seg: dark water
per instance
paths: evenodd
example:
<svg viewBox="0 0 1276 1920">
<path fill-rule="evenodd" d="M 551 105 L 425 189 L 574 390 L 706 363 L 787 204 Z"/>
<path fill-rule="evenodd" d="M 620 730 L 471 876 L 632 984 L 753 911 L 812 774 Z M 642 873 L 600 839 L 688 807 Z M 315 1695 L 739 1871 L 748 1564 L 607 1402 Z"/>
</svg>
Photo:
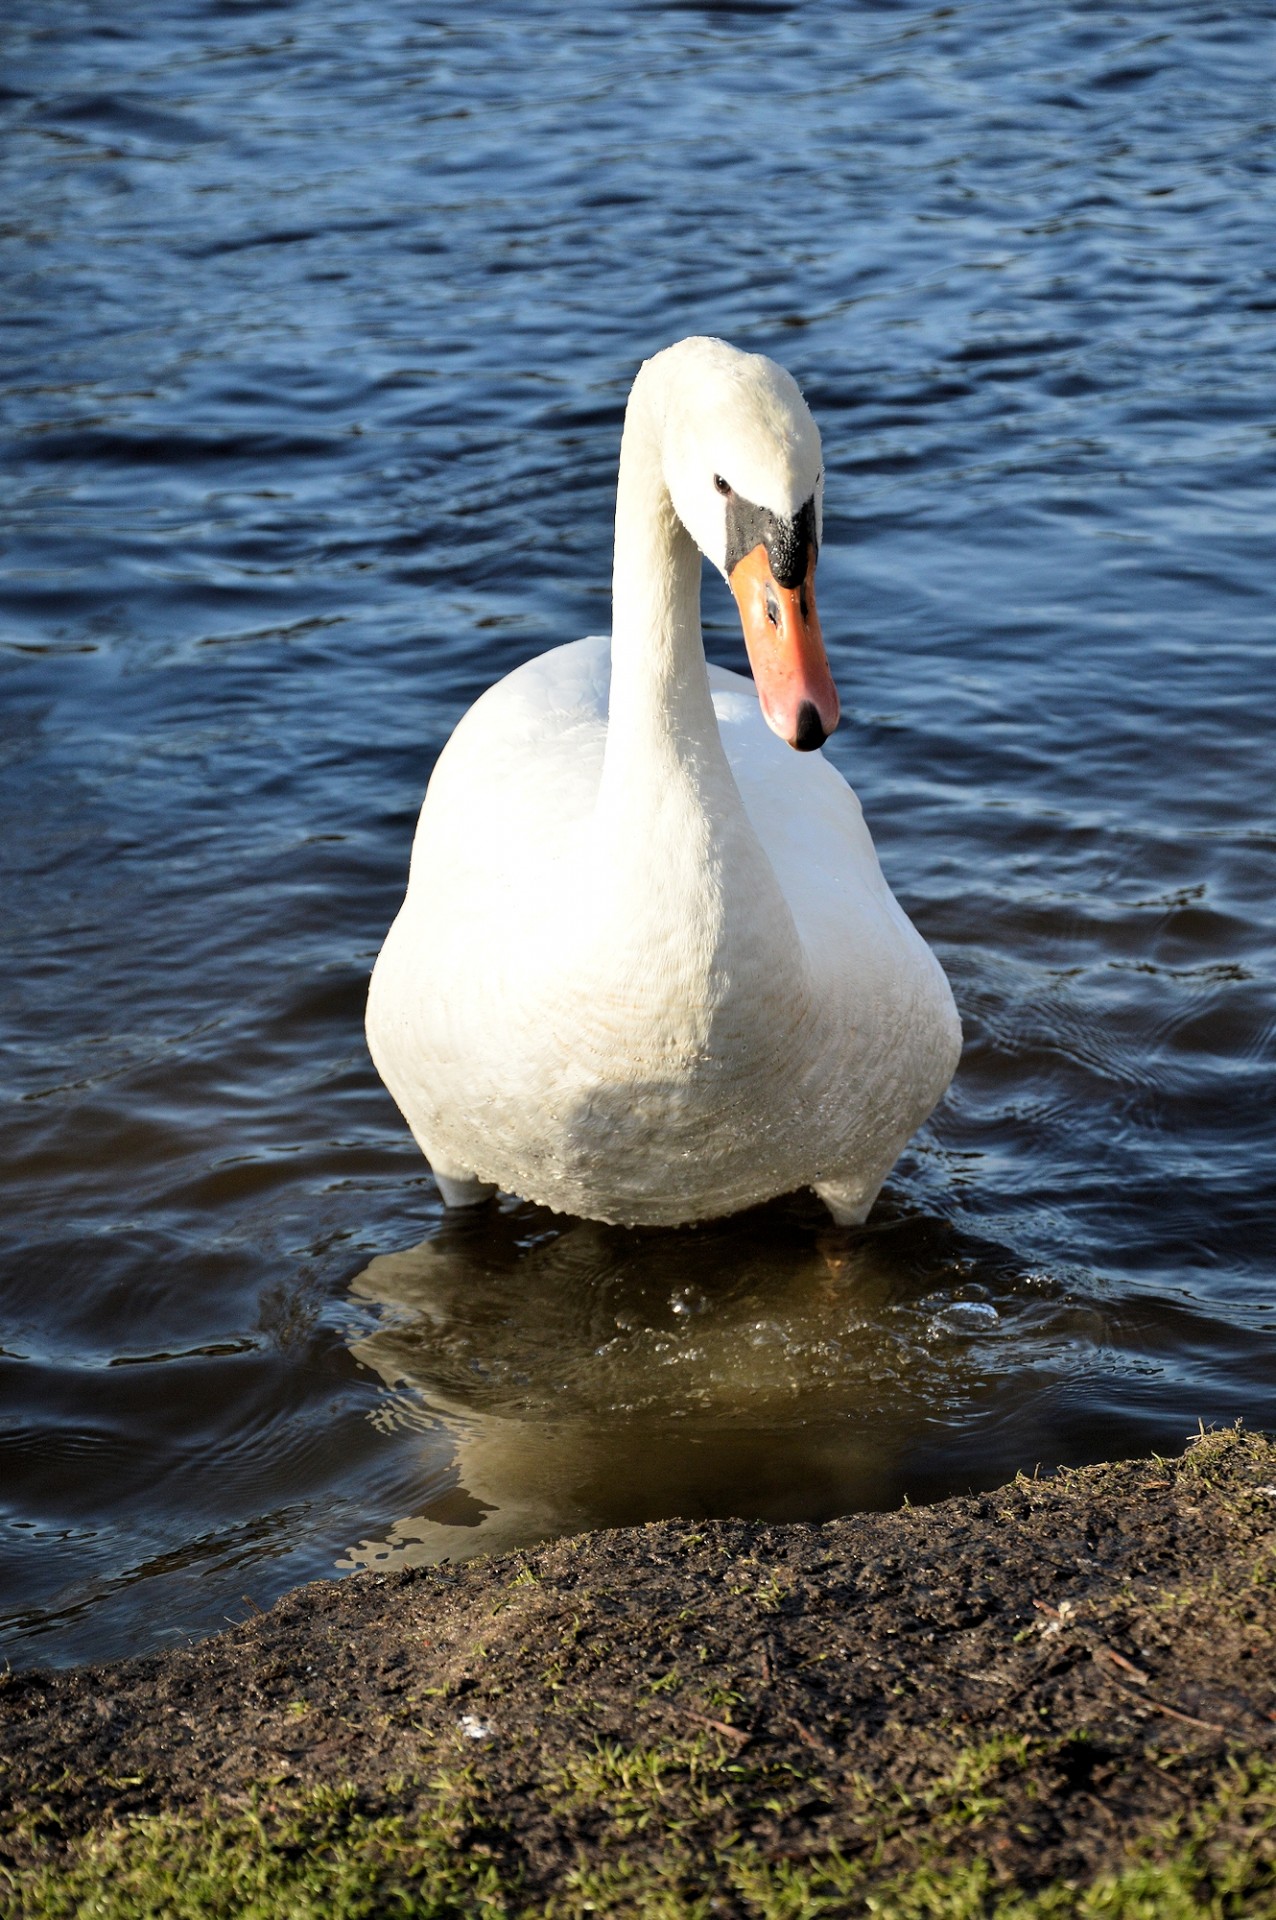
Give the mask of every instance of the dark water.
<svg viewBox="0 0 1276 1920">
<path fill-rule="evenodd" d="M 1199 1418 L 1273 1424 L 1276 1355 L 1273 618 L 1276 612 L 1276 7 L 767 4 L 429 7 L 420 0 L 327 0 L 321 5 L 10 0 L 1 26 L 4 518 L 0 661 L 5 959 L 0 1431 L 0 1609 L 15 1662 L 78 1660 L 201 1632 L 334 1565 L 472 1551 L 558 1529 L 680 1512 L 823 1516 L 1140 1447 L 1176 1448 Z M 899 1167 L 865 1236 L 838 1235 L 802 1200 L 696 1234 L 629 1235 L 522 1210 L 445 1226 L 428 1176 L 363 1052 L 364 980 L 400 893 L 414 817 L 435 753 L 475 694 L 533 651 L 606 625 L 612 489 L 624 393 L 641 356 L 692 330 L 774 353 L 800 377 L 824 432 L 830 481 L 820 604 L 849 719 L 828 750 L 860 790 L 890 879 L 951 973 L 969 1039 L 954 1093 Z M 744 663 L 724 588 L 705 594 L 711 652 Z"/>
</svg>

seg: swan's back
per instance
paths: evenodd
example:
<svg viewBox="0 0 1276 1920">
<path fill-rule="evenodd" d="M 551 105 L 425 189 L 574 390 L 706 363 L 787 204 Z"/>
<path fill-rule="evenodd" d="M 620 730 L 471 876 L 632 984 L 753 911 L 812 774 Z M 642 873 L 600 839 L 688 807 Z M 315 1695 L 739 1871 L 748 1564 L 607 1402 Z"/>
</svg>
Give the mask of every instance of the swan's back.
<svg viewBox="0 0 1276 1920">
<path fill-rule="evenodd" d="M 452 874 L 482 872 L 487 882 L 471 903 L 489 924 L 516 911 L 525 930 L 528 916 L 559 913 L 556 873 L 576 857 L 597 801 L 606 741 L 610 672 L 610 640 L 591 636 L 536 656 L 488 690 L 464 716 L 440 757 L 421 816 L 410 892 L 447 888 Z M 928 954 L 885 883 L 857 796 L 822 753 L 796 754 L 765 725 L 751 680 L 713 664 L 707 669 L 722 740 L 743 804 L 795 919 L 808 959 L 818 974 L 840 976 L 868 941 L 888 935 Z"/>
</svg>

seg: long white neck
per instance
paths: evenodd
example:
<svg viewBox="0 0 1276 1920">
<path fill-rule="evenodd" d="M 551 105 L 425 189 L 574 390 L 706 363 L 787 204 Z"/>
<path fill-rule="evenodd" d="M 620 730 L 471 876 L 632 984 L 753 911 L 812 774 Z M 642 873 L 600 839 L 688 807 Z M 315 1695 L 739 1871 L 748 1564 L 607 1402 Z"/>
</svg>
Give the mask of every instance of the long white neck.
<svg viewBox="0 0 1276 1920">
<path fill-rule="evenodd" d="M 738 811 L 741 802 L 724 753 L 710 693 L 700 622 L 701 558 L 697 547 L 676 516 L 664 477 L 662 451 L 663 425 L 659 371 L 649 366 L 641 371 L 630 399 L 622 441 L 618 482 L 613 587 L 612 667 L 608 730 L 600 808 L 614 826 L 632 812 L 637 792 L 663 793 L 672 777 L 681 788 L 689 775 L 705 799 Z"/>
<path fill-rule="evenodd" d="M 682 998 L 717 1003 L 723 995 L 754 992 L 767 972 L 783 966 L 791 983 L 801 966 L 800 942 L 780 885 L 745 810 L 724 750 L 712 702 L 700 628 L 700 553 L 674 512 L 664 474 L 662 385 L 659 367 L 648 365 L 638 377 L 627 412 L 620 459 L 615 550 L 611 689 L 604 763 L 594 826 L 602 924 L 612 957 L 641 996 L 664 980 Z"/>
</svg>

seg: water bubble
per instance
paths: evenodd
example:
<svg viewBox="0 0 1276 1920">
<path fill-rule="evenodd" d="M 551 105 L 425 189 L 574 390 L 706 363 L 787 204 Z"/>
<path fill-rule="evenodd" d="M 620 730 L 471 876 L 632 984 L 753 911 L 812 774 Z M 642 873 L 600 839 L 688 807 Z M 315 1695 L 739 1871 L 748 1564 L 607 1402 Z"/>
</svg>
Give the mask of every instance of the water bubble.
<svg viewBox="0 0 1276 1920">
<path fill-rule="evenodd" d="M 931 1319 L 928 1331 L 933 1335 L 945 1334 L 970 1335 L 989 1332 L 1000 1327 L 1000 1317 L 996 1308 L 983 1300 L 953 1301 Z"/>
</svg>

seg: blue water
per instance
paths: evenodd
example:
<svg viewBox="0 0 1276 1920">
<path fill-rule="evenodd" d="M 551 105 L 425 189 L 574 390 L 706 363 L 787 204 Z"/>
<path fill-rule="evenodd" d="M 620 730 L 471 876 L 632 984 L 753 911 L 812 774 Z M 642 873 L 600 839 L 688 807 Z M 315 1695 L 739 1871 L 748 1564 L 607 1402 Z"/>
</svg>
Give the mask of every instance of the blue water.
<svg viewBox="0 0 1276 1920">
<path fill-rule="evenodd" d="M 334 1567 L 463 1554 L 574 1527 L 709 1512 L 816 1518 L 1143 1447 L 1177 1448 L 1199 1419 L 1275 1425 L 1276 680 L 1276 7 L 768 3 L 430 8 L 417 1 L 10 0 L 0 27 L 0 393 L 4 436 L 0 686 L 4 967 L 0 1262 L 0 1619 L 15 1663 L 97 1658 L 202 1633 Z M 411 830 L 434 755 L 486 684 L 546 645 L 607 627 L 613 475 L 627 384 L 645 354 L 695 330 L 771 353 L 798 375 L 824 433 L 829 485 L 819 604 L 847 719 L 827 750 L 859 790 L 890 880 L 953 979 L 968 1042 L 952 1095 L 898 1167 L 866 1235 L 838 1237 L 802 1199 L 700 1234 L 624 1235 L 516 1207 L 455 1227 L 362 1048 L 364 982 L 403 887 Z M 726 589 L 705 582 L 709 651 L 744 666 Z"/>
</svg>

